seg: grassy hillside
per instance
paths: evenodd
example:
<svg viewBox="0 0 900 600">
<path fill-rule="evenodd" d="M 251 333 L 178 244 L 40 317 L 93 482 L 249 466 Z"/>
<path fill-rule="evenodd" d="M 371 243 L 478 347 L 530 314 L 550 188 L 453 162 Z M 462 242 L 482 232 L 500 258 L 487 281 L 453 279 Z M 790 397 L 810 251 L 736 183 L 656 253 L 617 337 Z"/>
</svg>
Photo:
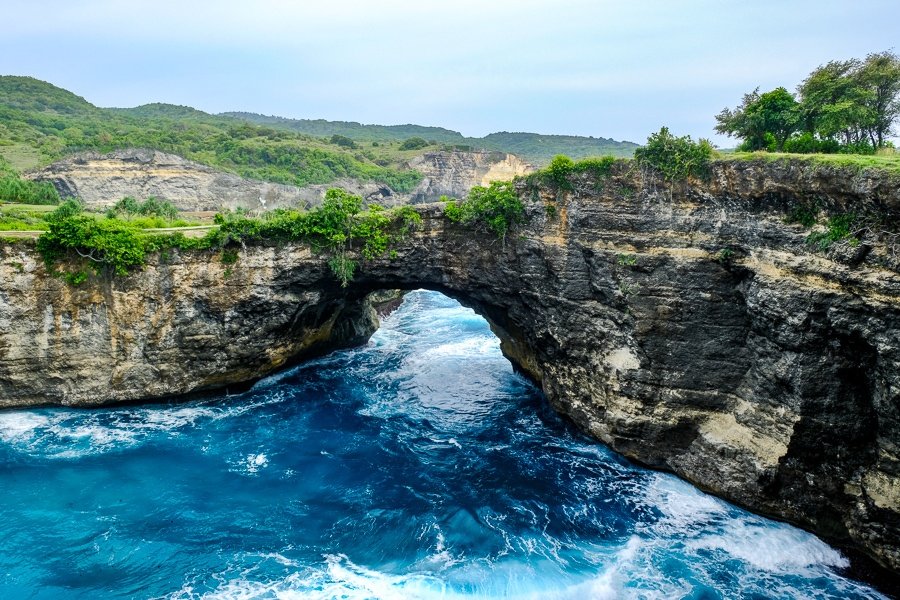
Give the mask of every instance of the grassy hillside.
<svg viewBox="0 0 900 600">
<path fill-rule="evenodd" d="M 0 158 L 7 167 L 19 172 L 42 167 L 69 154 L 85 150 L 103 152 L 132 147 L 144 147 L 169 152 L 246 177 L 294 185 L 327 184 L 344 177 L 387 184 L 398 192 L 410 191 L 420 180 L 422 175 L 406 166 L 407 160 L 423 152 L 450 147 L 492 150 L 511 152 L 542 166 L 553 156 L 562 153 L 576 158 L 593 155 L 630 156 L 637 145 L 603 139 L 518 133 L 497 133 L 481 138 L 466 138 L 457 132 L 441 128 L 412 125 L 385 126 L 318 120 L 296 120 L 242 113 L 214 115 L 185 106 L 156 103 L 130 108 L 101 108 L 68 91 L 30 77 L 0 76 Z M 411 138 L 421 138 L 422 145 L 403 144 Z"/>
<path fill-rule="evenodd" d="M 547 165 L 554 155 L 564 154 L 575 159 L 597 156 L 631 157 L 638 145 L 630 142 L 621 142 L 606 138 L 502 132 L 493 133 L 481 138 L 468 138 L 457 132 L 437 127 L 427 127 L 416 125 L 365 125 L 354 122 L 296 119 L 268 116 L 244 112 L 232 112 L 221 115 L 281 130 L 320 136 L 342 135 L 357 140 L 372 142 L 402 141 L 412 137 L 419 137 L 442 146 L 451 146 L 467 149 L 501 151 L 515 154 L 539 166 Z"/>
<path fill-rule="evenodd" d="M 212 115 L 187 107 L 162 104 L 151 104 L 129 109 L 105 109 L 97 107 L 70 92 L 32 78 L 4 76 L 0 78 L 0 156 L 14 169 L 20 171 L 41 167 L 74 152 L 85 150 L 104 152 L 131 147 L 145 147 L 169 152 L 247 177 L 295 185 L 326 184 L 344 176 L 383 183 L 398 191 L 410 191 L 422 177 L 402 164 L 418 152 L 374 152 L 370 149 L 350 149 L 316 137 L 250 124 L 233 118 Z"/>
</svg>

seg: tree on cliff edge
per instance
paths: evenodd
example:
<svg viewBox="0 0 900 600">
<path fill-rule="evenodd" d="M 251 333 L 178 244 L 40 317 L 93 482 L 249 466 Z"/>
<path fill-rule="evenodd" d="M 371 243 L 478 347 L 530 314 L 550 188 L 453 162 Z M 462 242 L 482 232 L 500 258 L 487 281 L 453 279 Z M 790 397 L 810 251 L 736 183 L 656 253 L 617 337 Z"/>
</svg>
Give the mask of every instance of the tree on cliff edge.
<svg viewBox="0 0 900 600">
<path fill-rule="evenodd" d="M 734 109 L 725 109 L 716 116 L 716 131 L 742 139 L 741 150 L 754 150 L 817 152 L 857 152 L 870 153 L 886 145 L 900 114 L 900 57 L 890 51 L 868 54 L 865 60 L 830 61 L 814 70 L 798 87 L 800 102 L 782 86 L 760 96 L 758 89 L 744 95 L 742 103 Z M 794 136 L 802 131 L 803 136 Z"/>
<path fill-rule="evenodd" d="M 717 132 L 741 138 L 745 141 L 740 148 L 747 150 L 783 150 L 785 143 L 791 135 L 797 131 L 801 121 L 800 106 L 794 97 L 783 87 L 779 87 L 760 96 L 757 89 L 744 96 L 742 104 L 733 110 L 726 108 L 716 116 L 717 124 L 715 128 Z"/>
</svg>

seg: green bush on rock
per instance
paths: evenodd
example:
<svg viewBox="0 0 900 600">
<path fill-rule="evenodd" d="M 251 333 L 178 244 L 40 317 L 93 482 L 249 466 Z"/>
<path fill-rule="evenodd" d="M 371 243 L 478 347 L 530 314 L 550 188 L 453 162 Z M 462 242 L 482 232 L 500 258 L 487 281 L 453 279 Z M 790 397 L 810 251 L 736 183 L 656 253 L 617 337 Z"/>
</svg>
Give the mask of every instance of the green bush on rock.
<svg viewBox="0 0 900 600">
<path fill-rule="evenodd" d="M 327 191 L 323 205 L 307 212 L 280 209 L 255 219 L 240 213 L 217 214 L 215 220 L 219 227 L 200 239 L 187 238 L 179 233 L 160 235 L 143 230 L 132 222 L 114 218 L 101 219 L 76 213 L 60 214 L 48 219 L 49 228 L 38 240 L 38 248 L 50 269 L 60 260 L 87 260 L 96 272 L 107 270 L 123 276 L 144 264 L 148 254 L 173 248 L 186 249 L 222 249 L 238 244 L 290 241 L 308 243 L 314 251 L 328 255 L 331 268 L 344 287 L 349 283 L 358 267 L 354 252 L 367 261 L 382 256 L 398 241 L 421 223 L 421 216 L 411 206 L 389 211 L 372 204 L 363 212 L 361 198 L 338 189 Z M 231 254 L 223 253 L 223 262 L 227 263 Z"/>
<path fill-rule="evenodd" d="M 534 187 L 546 185 L 558 191 L 573 191 L 573 184 L 571 180 L 572 175 L 587 174 L 596 180 L 601 180 L 607 177 L 611 172 L 613 165 L 616 161 L 615 157 L 609 156 L 586 158 L 578 161 L 574 161 L 565 155 L 556 155 L 547 167 L 530 174 L 524 180 Z"/>
<path fill-rule="evenodd" d="M 49 267 L 56 261 L 68 257 L 76 256 L 89 261 L 97 272 L 106 266 L 116 274 L 123 275 L 144 263 L 147 250 L 145 242 L 146 234 L 137 228 L 126 222 L 110 219 L 97 219 L 91 216 L 77 214 L 48 220 L 49 224 L 48 230 L 38 238 L 37 247 Z"/>
<path fill-rule="evenodd" d="M 471 190 L 467 199 L 461 202 L 448 201 L 444 212 L 448 219 L 455 222 L 483 227 L 494 233 L 499 239 L 504 240 L 508 232 L 515 224 L 520 223 L 524 220 L 524 206 L 518 196 L 512 182 L 492 182 L 489 187 L 476 186 Z"/>
<path fill-rule="evenodd" d="M 670 133 L 668 128 L 662 127 L 659 132 L 650 135 L 645 146 L 638 148 L 635 152 L 635 160 L 642 166 L 652 168 L 663 176 L 669 182 L 685 180 L 690 177 L 705 177 L 709 171 L 709 163 L 713 154 L 712 145 L 704 138 L 695 143 L 690 136 L 677 137 Z"/>
</svg>

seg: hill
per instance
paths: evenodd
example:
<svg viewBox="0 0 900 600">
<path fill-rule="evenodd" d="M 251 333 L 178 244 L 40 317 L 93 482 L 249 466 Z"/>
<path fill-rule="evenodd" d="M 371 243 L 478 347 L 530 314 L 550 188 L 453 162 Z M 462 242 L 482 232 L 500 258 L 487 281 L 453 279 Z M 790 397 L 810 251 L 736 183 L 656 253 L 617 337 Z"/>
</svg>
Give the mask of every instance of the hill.
<svg viewBox="0 0 900 600">
<path fill-rule="evenodd" d="M 342 135 L 355 140 L 376 141 L 401 141 L 413 137 L 420 137 L 426 140 L 463 149 L 498 151 L 515 154 L 539 166 L 548 163 L 553 156 L 563 154 L 575 159 L 597 156 L 631 157 L 638 144 L 610 139 L 579 136 L 554 135 L 520 132 L 497 132 L 480 138 L 464 137 L 461 133 L 443 128 L 407 124 L 390 126 L 378 125 L 366 125 L 355 122 L 297 119 L 291 119 L 245 112 L 228 112 L 221 115 L 272 128 L 319 136 Z"/>
<path fill-rule="evenodd" d="M 329 183 L 343 177 L 386 184 L 396 191 L 408 192 L 420 181 L 421 175 L 405 165 L 417 153 L 384 147 L 378 153 L 360 149 L 352 150 L 319 138 L 255 125 L 230 117 L 213 115 L 188 107 L 157 103 L 126 109 L 99 108 L 66 90 L 32 78 L 0 76 L 0 156 L 18 171 L 39 168 L 76 152 L 89 150 L 104 153 L 130 148 L 147 148 L 174 154 L 248 178 L 298 186 Z"/>
<path fill-rule="evenodd" d="M 132 108 L 100 108 L 67 90 L 30 77 L 0 76 L 0 159 L 17 171 L 33 170 L 80 151 L 110 152 L 130 148 L 147 148 L 173 154 L 247 178 L 298 186 L 325 184 L 347 178 L 386 185 L 398 192 L 410 192 L 422 179 L 422 174 L 408 166 L 411 160 L 422 153 L 447 148 L 480 149 L 515 153 L 539 165 L 547 162 L 553 155 L 561 153 L 576 157 L 603 154 L 630 156 L 636 144 L 573 136 L 551 136 L 523 133 L 497 133 L 481 138 L 464 138 L 460 133 L 438 127 L 363 125 L 358 123 L 287 119 L 243 113 L 211 114 L 189 107 L 155 102 Z M 410 138 L 422 138 L 420 144 L 403 144 Z"/>
<path fill-rule="evenodd" d="M 248 112 L 227 112 L 220 115 L 260 125 L 318 136 L 342 135 L 358 141 L 403 141 L 413 137 L 417 137 L 441 143 L 464 143 L 465 139 L 461 133 L 442 128 L 409 124 L 403 125 L 366 125 L 356 122 L 301 119 L 291 119 L 282 117 L 262 115 Z"/>
</svg>

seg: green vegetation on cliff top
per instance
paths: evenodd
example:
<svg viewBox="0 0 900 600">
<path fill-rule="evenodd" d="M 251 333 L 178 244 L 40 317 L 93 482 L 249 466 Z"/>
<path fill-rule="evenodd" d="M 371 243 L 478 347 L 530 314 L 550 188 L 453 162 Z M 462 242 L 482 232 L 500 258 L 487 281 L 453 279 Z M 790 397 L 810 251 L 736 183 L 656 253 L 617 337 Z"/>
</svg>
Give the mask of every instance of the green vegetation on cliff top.
<svg viewBox="0 0 900 600">
<path fill-rule="evenodd" d="M 900 56 L 891 51 L 870 54 L 864 59 L 834 60 L 818 67 L 797 87 L 797 97 L 782 86 L 761 94 L 758 88 L 744 95 L 741 104 L 733 109 L 725 108 L 716 116 L 718 132 L 742 139 L 739 150 L 746 151 L 762 150 L 798 153 L 828 153 L 873 154 L 880 149 L 894 148 L 890 139 L 900 118 Z"/>
<path fill-rule="evenodd" d="M 122 276 L 144 265 L 149 254 L 173 249 L 192 250 L 224 249 L 250 243 L 272 243 L 297 241 L 309 244 L 315 252 L 325 255 L 336 278 L 346 287 L 357 269 L 359 259 L 371 260 L 388 254 L 393 245 L 421 222 L 419 212 L 408 206 L 387 210 L 377 205 L 369 205 L 364 212 L 362 198 L 339 189 L 331 189 L 327 193 L 322 206 L 306 211 L 278 209 L 255 218 L 239 213 L 226 213 L 215 216 L 218 226 L 202 238 L 189 238 L 179 232 L 163 233 L 148 231 L 146 219 L 154 215 L 161 219 L 170 212 L 162 202 L 148 201 L 142 204 L 129 199 L 123 200 L 103 218 L 81 211 L 77 201 L 69 200 L 44 218 L 46 231 L 37 239 L 37 247 L 50 271 L 75 285 L 87 279 L 87 267 L 98 273 L 108 272 Z M 222 259 L 229 264 L 237 262 L 238 256 L 231 249 Z"/>
<path fill-rule="evenodd" d="M 524 206 L 516 191 L 513 182 L 493 182 L 487 187 L 479 186 L 473 187 L 467 199 L 461 202 L 451 200 L 446 203 L 444 213 L 449 220 L 480 228 L 485 228 L 496 235 L 500 240 L 505 242 L 506 236 L 511 228 L 524 220 Z"/>
<path fill-rule="evenodd" d="M 895 175 L 900 175 L 900 153 L 895 152 L 891 153 L 870 155 L 848 154 L 798 154 L 761 151 L 757 152 L 739 152 L 717 155 L 715 160 L 726 161 L 743 161 L 754 160 L 777 161 L 802 161 L 813 165 L 840 168 L 846 168 L 857 171 L 866 170 L 876 170 L 885 172 Z"/>
</svg>

